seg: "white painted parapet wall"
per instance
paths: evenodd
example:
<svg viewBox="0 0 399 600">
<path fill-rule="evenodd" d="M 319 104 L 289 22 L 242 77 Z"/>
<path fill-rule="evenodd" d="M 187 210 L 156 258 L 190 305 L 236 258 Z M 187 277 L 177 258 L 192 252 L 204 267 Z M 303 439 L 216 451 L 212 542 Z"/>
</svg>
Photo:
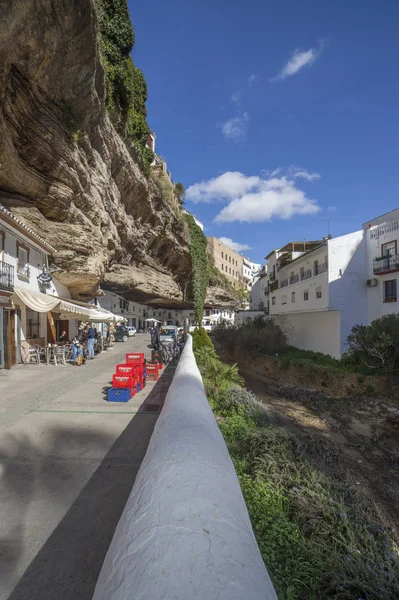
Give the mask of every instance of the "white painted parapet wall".
<svg viewBox="0 0 399 600">
<path fill-rule="evenodd" d="M 186 345 L 128 501 L 117 527 L 98 580 L 93 600 L 277 600 L 276 595 L 260 554 L 252 529 L 246 507 L 230 456 L 205 395 L 201 377 L 192 352 L 192 339 L 189 335 Z"/>
</svg>

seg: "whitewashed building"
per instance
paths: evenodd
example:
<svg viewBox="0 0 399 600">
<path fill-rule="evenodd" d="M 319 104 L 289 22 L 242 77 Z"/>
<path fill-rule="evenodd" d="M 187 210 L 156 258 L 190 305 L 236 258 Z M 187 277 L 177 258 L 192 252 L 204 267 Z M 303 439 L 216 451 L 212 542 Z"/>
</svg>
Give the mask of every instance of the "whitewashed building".
<svg viewBox="0 0 399 600">
<path fill-rule="evenodd" d="M 62 331 L 66 331 L 70 339 L 76 334 L 78 320 L 93 314 L 89 306 L 70 300 L 69 290 L 55 279 L 54 275 L 48 272 L 48 257 L 57 251 L 28 226 L 0 204 L 0 368 L 10 368 L 22 360 L 24 351 L 31 345 L 43 345 L 57 340 Z"/>
<path fill-rule="evenodd" d="M 291 344 L 297 347 L 325 353 L 337 358 L 341 357 L 346 348 L 347 337 L 354 325 L 360 323 L 366 323 L 368 319 L 366 276 L 366 249 L 363 230 L 334 238 L 329 237 L 318 242 L 307 242 L 305 248 L 299 243 L 291 243 L 268 254 L 268 282 L 265 290 L 266 308 L 271 316 L 284 316 Z"/>
<path fill-rule="evenodd" d="M 368 323 L 387 314 L 399 313 L 398 292 L 399 258 L 398 252 L 399 242 L 399 208 L 375 218 L 363 224 L 363 230 L 365 238 L 367 267 L 366 278 L 368 310 Z"/>
</svg>

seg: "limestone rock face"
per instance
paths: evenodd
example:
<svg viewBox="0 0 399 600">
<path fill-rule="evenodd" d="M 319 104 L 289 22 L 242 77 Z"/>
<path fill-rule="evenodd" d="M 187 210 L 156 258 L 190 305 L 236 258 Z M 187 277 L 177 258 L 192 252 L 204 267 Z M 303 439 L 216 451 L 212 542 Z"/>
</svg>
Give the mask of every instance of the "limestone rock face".
<svg viewBox="0 0 399 600">
<path fill-rule="evenodd" d="M 160 196 L 156 187 L 143 176 L 133 148 L 128 147 L 115 130 L 106 113 L 104 73 L 100 60 L 96 16 L 92 0 L 0 0 L 0 201 L 59 250 L 52 259 L 60 270 L 55 274 L 58 280 L 69 287 L 74 297 L 85 298 L 96 293 L 99 285 L 119 292 L 131 299 L 146 302 L 151 301 L 173 306 L 184 302 L 183 293 L 190 275 L 189 249 L 187 233 L 169 205 Z"/>
</svg>

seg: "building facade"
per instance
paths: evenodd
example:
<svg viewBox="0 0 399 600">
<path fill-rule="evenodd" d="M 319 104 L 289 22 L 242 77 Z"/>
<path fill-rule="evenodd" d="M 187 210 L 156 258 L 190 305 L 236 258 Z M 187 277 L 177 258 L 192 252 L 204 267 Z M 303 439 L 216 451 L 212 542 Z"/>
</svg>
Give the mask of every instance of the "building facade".
<svg viewBox="0 0 399 600">
<path fill-rule="evenodd" d="M 67 331 L 68 337 L 76 335 L 78 319 L 91 314 L 90 309 L 69 300 L 70 294 L 67 288 L 58 282 L 48 270 L 48 257 L 56 251 L 53 247 L 0 204 L 0 368 L 10 368 L 23 360 L 24 351 L 32 344 L 42 345 L 56 341 L 63 330 Z"/>
<path fill-rule="evenodd" d="M 208 237 L 208 250 L 211 260 L 215 267 L 225 275 L 236 289 L 244 289 L 245 285 L 243 277 L 243 258 L 241 255 L 230 248 L 218 239 L 214 237 Z"/>
<path fill-rule="evenodd" d="M 385 315 L 393 313 L 399 313 L 398 292 L 399 258 L 398 252 L 399 244 L 399 208 L 392 211 L 363 224 L 367 257 L 367 270 L 366 277 L 368 308 L 368 323 Z"/>
<path fill-rule="evenodd" d="M 267 281 L 264 287 L 266 310 L 271 316 L 282 318 L 291 344 L 300 348 L 326 353 L 336 358 L 340 358 L 345 350 L 347 337 L 355 324 L 367 322 L 366 249 L 363 231 L 357 231 L 334 239 L 328 238 L 307 244 L 307 248 L 300 248 L 297 243 L 291 243 L 280 249 L 271 252 L 268 256 L 268 270 Z"/>
</svg>

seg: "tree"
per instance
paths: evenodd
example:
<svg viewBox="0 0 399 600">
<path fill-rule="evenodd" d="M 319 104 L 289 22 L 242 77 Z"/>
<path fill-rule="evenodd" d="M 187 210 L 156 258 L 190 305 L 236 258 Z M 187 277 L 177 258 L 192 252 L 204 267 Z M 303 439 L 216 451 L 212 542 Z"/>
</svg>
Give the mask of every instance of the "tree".
<svg viewBox="0 0 399 600">
<path fill-rule="evenodd" d="M 179 182 L 175 184 L 175 194 L 178 200 L 180 205 L 184 205 L 185 189 L 182 183 L 180 182 Z"/>
</svg>

